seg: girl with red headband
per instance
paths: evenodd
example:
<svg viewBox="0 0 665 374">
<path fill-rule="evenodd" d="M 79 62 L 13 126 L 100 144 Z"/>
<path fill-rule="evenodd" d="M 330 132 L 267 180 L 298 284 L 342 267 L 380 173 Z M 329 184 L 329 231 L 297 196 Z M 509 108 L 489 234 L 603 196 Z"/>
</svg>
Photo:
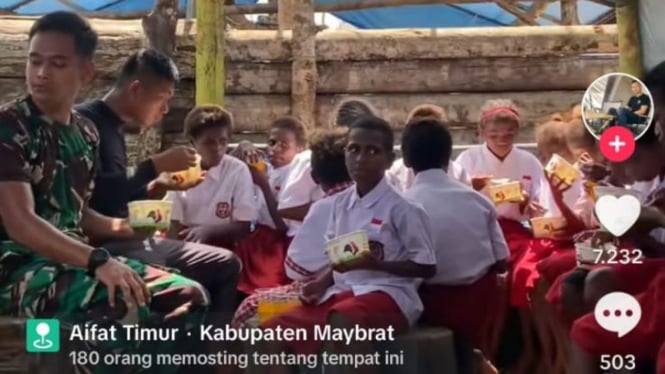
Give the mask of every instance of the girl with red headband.
<svg viewBox="0 0 665 374">
<path fill-rule="evenodd" d="M 479 123 L 479 134 L 484 143 L 480 146 L 469 149 L 461 153 L 456 161 L 471 175 L 473 187 L 477 190 L 484 190 L 493 179 L 507 179 L 521 183 L 523 197 L 520 202 L 504 202 L 497 206 L 501 226 L 511 251 L 510 263 L 515 263 L 524 253 L 527 245 L 532 236 L 530 232 L 522 225 L 522 221 L 541 213 L 541 208 L 537 203 L 540 186 L 542 182 L 543 168 L 541 164 L 535 156 L 528 152 L 514 147 L 515 140 L 522 122 L 520 114 L 515 105 L 509 100 L 491 100 L 482 107 Z"/>
</svg>

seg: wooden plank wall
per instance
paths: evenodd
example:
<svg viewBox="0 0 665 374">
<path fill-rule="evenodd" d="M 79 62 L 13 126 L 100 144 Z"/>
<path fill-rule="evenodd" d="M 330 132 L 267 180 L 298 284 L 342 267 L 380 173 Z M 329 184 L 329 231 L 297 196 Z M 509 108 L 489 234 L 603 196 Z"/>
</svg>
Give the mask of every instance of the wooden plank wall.
<svg viewBox="0 0 665 374">
<path fill-rule="evenodd" d="M 585 88 L 596 78 L 618 68 L 616 26 L 521 27 L 455 29 L 370 31 L 324 31 L 318 34 L 316 47 L 318 72 L 316 122 L 310 127 L 331 126 L 331 111 L 339 101 L 351 95 L 361 95 L 375 106 L 398 130 L 412 106 L 423 103 L 439 104 L 447 110 L 456 144 L 472 144 L 476 142 L 475 129 L 480 107 L 488 98 L 512 98 L 524 113 L 526 125 L 518 140 L 522 142 L 532 142 L 534 126 L 554 112 L 566 110 L 581 100 Z M 227 37 L 226 107 L 235 115 L 236 140 L 247 137 L 257 141 L 265 141 L 265 130 L 271 121 L 290 112 L 291 65 L 290 58 L 290 35 L 287 31 L 281 38 L 275 30 L 231 30 Z M 99 96 L 107 90 L 127 55 L 142 46 L 144 39 L 139 21 L 91 20 L 101 37 L 96 59 L 98 71 L 96 81 L 82 93 L 81 99 Z M 22 95 L 28 30 L 32 21 L 23 19 L 0 19 L 0 103 Z M 164 124 L 164 144 L 181 143 L 182 118 L 194 103 L 195 26 L 187 27 L 181 22 L 178 27 L 177 49 L 175 57 L 183 78 Z"/>
</svg>

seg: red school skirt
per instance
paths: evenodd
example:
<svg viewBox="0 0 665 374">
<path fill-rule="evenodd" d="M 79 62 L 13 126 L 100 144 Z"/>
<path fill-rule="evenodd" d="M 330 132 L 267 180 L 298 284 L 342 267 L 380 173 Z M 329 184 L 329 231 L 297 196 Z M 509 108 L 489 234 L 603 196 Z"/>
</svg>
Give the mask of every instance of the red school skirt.
<svg viewBox="0 0 665 374">
<path fill-rule="evenodd" d="M 350 322 L 365 328 L 385 328 L 392 326 L 397 334 L 408 330 L 409 326 L 408 321 L 397 304 L 388 294 L 378 291 L 362 295 L 355 296 L 351 290 L 334 295 L 320 305 L 303 305 L 285 314 L 279 315 L 260 326 L 266 329 L 273 329 L 277 327 L 293 329 L 306 329 L 308 340 L 290 340 L 283 343 L 295 354 L 314 354 L 320 351 L 324 342 L 313 339 L 315 326 L 323 326 L 327 324 L 330 313 L 337 312 L 345 316 Z"/>
<path fill-rule="evenodd" d="M 489 271 L 485 276 L 473 283 L 468 285 L 451 286 L 423 284 L 418 290 L 425 309 L 420 320 L 428 325 L 445 327 L 464 337 L 477 347 L 482 347 L 484 336 L 491 323 L 493 316 L 499 313 L 501 292 L 498 285 L 497 273 Z M 479 300 L 482 300 L 483 307 L 479 307 Z"/>
<path fill-rule="evenodd" d="M 256 230 L 243 240 L 236 247 L 235 252 L 242 264 L 242 269 L 238 283 L 238 290 L 243 293 L 250 295 L 260 288 L 271 288 L 291 283 L 285 273 L 284 264 L 288 247 L 292 239 L 286 235 L 278 233 L 277 231 L 267 226 L 261 225 L 257 225 Z"/>
<path fill-rule="evenodd" d="M 610 354 L 633 354 L 639 359 L 653 359 L 657 357 L 659 348 L 665 340 L 665 304 L 665 264 L 664 260 L 654 260 L 654 262 L 617 267 L 617 276 L 625 291 L 634 291 L 646 286 L 641 293 L 634 295 L 641 307 L 642 314 L 639 322 L 635 328 L 620 339 L 617 334 L 607 331 L 599 326 L 592 312 L 574 322 L 571 332 L 571 339 L 585 351 L 593 355 Z"/>
<path fill-rule="evenodd" d="M 566 259 L 571 254 L 575 254 L 574 246 L 572 240 L 532 239 L 527 246 L 526 253 L 517 262 L 513 267 L 512 283 L 511 290 L 511 305 L 520 308 L 527 308 L 529 305 L 529 293 L 534 290 L 537 282 L 541 276 L 538 267 L 539 263 L 544 260 L 558 258 Z M 575 262 L 574 260 L 571 266 L 574 266 Z"/>
</svg>

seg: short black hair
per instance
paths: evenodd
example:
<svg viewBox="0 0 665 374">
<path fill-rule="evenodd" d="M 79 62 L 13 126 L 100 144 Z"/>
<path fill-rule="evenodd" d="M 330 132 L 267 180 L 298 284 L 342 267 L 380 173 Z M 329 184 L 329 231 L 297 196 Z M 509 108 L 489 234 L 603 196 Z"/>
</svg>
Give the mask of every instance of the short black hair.
<svg viewBox="0 0 665 374">
<path fill-rule="evenodd" d="M 406 125 L 402 137 L 401 144 L 402 154 L 405 161 L 414 171 L 419 172 L 430 169 L 439 169 L 445 166 L 449 163 L 452 152 L 452 138 L 444 123 L 435 117 L 421 118 L 417 117 Z"/>
<path fill-rule="evenodd" d="M 648 89 L 651 94 L 658 96 L 658 98 L 662 100 L 665 96 L 665 60 L 649 71 L 643 81 L 643 82 Z"/>
<path fill-rule="evenodd" d="M 392 128 L 388 122 L 381 118 L 374 116 L 362 116 L 350 125 L 350 131 L 357 129 L 373 130 L 382 134 L 383 138 L 381 143 L 385 150 L 391 152 L 393 151 L 394 143 L 394 133 Z"/>
<path fill-rule="evenodd" d="M 299 147 L 305 147 L 307 144 L 307 133 L 304 125 L 301 121 L 294 117 L 288 116 L 277 118 L 271 125 L 271 128 L 282 129 L 282 130 L 291 131 L 294 135 L 296 143 Z"/>
<path fill-rule="evenodd" d="M 637 146 L 648 146 L 658 144 L 660 140 L 658 135 L 656 131 L 657 124 L 655 123 L 655 119 L 652 120 L 648 127 L 644 132 L 635 142 Z"/>
<path fill-rule="evenodd" d="M 312 173 L 320 184 L 331 186 L 351 181 L 345 162 L 345 149 L 348 138 L 348 129 L 344 128 L 320 130 L 312 134 L 310 138 L 311 163 Z"/>
<path fill-rule="evenodd" d="M 29 41 L 38 33 L 55 32 L 71 36 L 73 39 L 76 52 L 80 57 L 87 59 L 92 59 L 96 50 L 98 41 L 98 35 L 87 20 L 76 13 L 65 11 L 55 11 L 47 14 L 41 17 L 34 22 L 29 32 Z"/>
<path fill-rule="evenodd" d="M 126 61 L 116 82 L 116 86 L 121 86 L 140 78 L 150 79 L 150 78 L 173 83 L 179 82 L 179 73 L 177 67 L 171 58 L 155 49 L 149 48 L 145 48 L 131 54 Z"/>
<path fill-rule="evenodd" d="M 226 128 L 231 136 L 233 125 L 233 118 L 230 112 L 227 111 L 220 106 L 212 104 L 202 105 L 194 107 L 186 116 L 184 122 L 184 132 L 187 137 L 194 139 L 199 137 L 204 130 L 211 128 Z"/>
</svg>

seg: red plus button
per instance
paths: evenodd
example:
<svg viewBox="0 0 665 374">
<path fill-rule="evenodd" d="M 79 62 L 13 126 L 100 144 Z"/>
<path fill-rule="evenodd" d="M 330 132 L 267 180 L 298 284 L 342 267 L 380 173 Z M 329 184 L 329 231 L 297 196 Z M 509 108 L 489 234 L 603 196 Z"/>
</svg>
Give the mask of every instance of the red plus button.
<svg viewBox="0 0 665 374">
<path fill-rule="evenodd" d="M 612 126 L 605 130 L 600 137 L 600 149 L 603 156 L 612 162 L 622 162 L 628 159 L 633 153 L 635 149 L 635 139 L 631 131 L 624 127 L 620 126 Z"/>
</svg>

